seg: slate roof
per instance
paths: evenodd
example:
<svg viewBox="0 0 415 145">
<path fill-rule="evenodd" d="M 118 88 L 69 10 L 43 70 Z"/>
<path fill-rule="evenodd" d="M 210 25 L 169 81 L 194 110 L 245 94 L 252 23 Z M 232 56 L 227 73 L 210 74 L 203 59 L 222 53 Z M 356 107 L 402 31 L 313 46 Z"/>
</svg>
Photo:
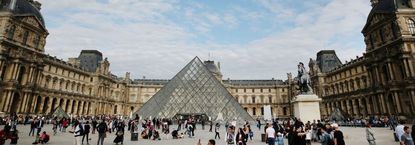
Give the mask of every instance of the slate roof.
<svg viewBox="0 0 415 145">
<path fill-rule="evenodd" d="M 330 71 L 341 65 L 342 65 L 342 63 L 337 56 L 334 50 L 323 50 L 317 53 L 317 64 L 319 67 L 321 71 L 321 72 L 325 73 Z"/>
<path fill-rule="evenodd" d="M 3 0 L 4 1 L 0 1 L 0 11 L 4 12 L 6 11 L 11 12 L 16 15 L 33 15 L 41 22 L 44 27 L 45 25 L 45 23 L 43 17 L 38 9 L 31 4 L 28 0 Z M 12 4 L 13 2 L 13 1 L 15 1 L 16 2 L 13 8 Z"/>
</svg>

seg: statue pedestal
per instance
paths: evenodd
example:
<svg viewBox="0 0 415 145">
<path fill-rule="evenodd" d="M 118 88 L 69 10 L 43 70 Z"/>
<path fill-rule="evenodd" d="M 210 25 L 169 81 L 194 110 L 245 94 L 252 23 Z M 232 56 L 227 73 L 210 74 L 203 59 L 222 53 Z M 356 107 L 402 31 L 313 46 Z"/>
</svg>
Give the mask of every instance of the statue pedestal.
<svg viewBox="0 0 415 145">
<path fill-rule="evenodd" d="M 293 101 L 292 101 L 294 109 L 294 116 L 297 118 L 301 119 L 301 121 L 305 123 L 308 121 L 313 122 L 313 120 L 317 120 L 316 121 L 321 119 L 320 108 L 319 103 L 323 100 L 316 95 L 314 94 L 301 94 L 297 96 L 296 97 Z"/>
</svg>

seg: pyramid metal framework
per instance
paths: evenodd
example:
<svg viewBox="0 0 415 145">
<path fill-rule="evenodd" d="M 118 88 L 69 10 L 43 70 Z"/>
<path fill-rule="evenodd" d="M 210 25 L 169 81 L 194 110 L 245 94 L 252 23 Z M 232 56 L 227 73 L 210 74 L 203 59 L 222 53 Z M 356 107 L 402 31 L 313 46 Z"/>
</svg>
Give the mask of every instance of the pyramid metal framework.
<svg viewBox="0 0 415 145">
<path fill-rule="evenodd" d="M 210 72 L 202 61 L 197 57 L 196 57 L 189 63 L 177 74 L 159 91 L 149 100 L 143 105 L 137 113 L 143 118 L 155 117 L 160 118 L 172 118 L 178 114 L 205 114 L 215 121 L 220 113 L 223 117 L 224 121 L 236 120 L 241 121 L 247 120 L 248 121 L 253 121 L 253 118 L 249 115 L 216 77 Z"/>
</svg>

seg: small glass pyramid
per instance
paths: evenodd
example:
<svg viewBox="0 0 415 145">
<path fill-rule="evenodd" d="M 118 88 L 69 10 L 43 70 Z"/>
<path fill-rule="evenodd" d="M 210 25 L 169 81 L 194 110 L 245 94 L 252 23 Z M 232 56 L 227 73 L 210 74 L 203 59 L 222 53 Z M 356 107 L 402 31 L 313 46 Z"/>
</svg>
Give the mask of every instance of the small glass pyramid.
<svg viewBox="0 0 415 145">
<path fill-rule="evenodd" d="M 159 91 L 148 101 L 141 107 L 137 114 L 143 118 L 157 117 L 158 118 L 172 118 L 180 114 L 202 114 L 208 116 L 214 121 L 218 119 L 218 115 L 223 116 L 219 119 L 226 121 L 253 121 L 253 118 L 249 115 L 216 77 L 210 72 L 202 61 L 197 57 L 196 57 L 189 63 L 177 74 Z"/>
</svg>

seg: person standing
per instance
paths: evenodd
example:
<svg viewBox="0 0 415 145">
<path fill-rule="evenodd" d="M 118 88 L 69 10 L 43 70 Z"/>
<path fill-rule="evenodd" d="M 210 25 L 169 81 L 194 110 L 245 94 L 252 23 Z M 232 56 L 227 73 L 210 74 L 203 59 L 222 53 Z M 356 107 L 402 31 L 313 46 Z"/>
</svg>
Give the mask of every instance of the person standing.
<svg viewBox="0 0 415 145">
<path fill-rule="evenodd" d="M 404 133 L 404 125 L 403 124 L 407 123 L 404 121 L 400 121 L 398 125 L 396 126 L 395 131 L 396 136 L 399 141 L 401 141 L 401 137 Z"/>
<path fill-rule="evenodd" d="M 369 122 L 366 127 L 366 137 L 369 144 L 370 145 L 376 145 L 374 134 L 374 132 L 372 128 L 371 129 L 371 125 Z"/>
<path fill-rule="evenodd" d="M 334 141 L 334 145 L 345 145 L 344 137 L 342 131 L 341 132 L 337 124 L 334 124 L 333 126 L 334 130 L 333 141 Z"/>
<path fill-rule="evenodd" d="M 89 138 L 90 128 L 91 128 L 89 124 L 89 121 L 87 121 L 84 125 L 83 127 L 84 131 L 82 139 L 82 145 L 85 139 L 86 136 L 86 141 L 87 145 L 89 145 Z"/>
<path fill-rule="evenodd" d="M 238 132 L 236 136 L 236 141 L 238 145 L 246 145 L 247 140 L 247 136 L 244 132 L 242 128 L 239 128 Z"/>
<path fill-rule="evenodd" d="M 75 145 L 82 145 L 81 141 L 82 139 L 83 129 L 82 124 L 80 124 L 78 120 L 75 120 L 74 123 L 73 128 L 75 129 L 72 131 L 70 131 L 71 134 L 72 132 L 75 138 Z"/>
<path fill-rule="evenodd" d="M 220 127 L 219 123 L 216 123 L 215 128 L 215 140 L 217 136 L 220 140 L 220 136 L 219 131 Z"/>
<path fill-rule="evenodd" d="M 278 132 L 277 134 L 276 141 L 277 145 L 284 145 L 284 138 L 282 133 Z"/>
<path fill-rule="evenodd" d="M 275 130 L 272 125 L 273 124 L 268 124 L 268 128 L 266 130 L 267 137 L 268 141 L 268 145 L 275 145 Z"/>
<path fill-rule="evenodd" d="M 35 133 L 36 123 L 37 120 L 33 121 L 30 123 L 30 129 L 29 136 L 34 136 Z"/>
<path fill-rule="evenodd" d="M 413 122 L 412 129 L 412 133 L 411 134 L 413 138 L 415 135 L 415 131 L 414 133 L 415 127 L 415 120 Z M 415 140 L 413 140 L 413 141 L 415 145 Z"/>
<path fill-rule="evenodd" d="M 414 145 L 414 143 L 413 139 L 411 135 L 411 130 L 408 126 L 404 126 L 404 133 L 401 137 L 400 139 L 401 141 L 400 140 L 401 145 Z"/>
<path fill-rule="evenodd" d="M 106 131 L 108 130 L 107 123 L 106 125 L 105 120 L 102 120 L 98 125 L 97 127 L 98 137 L 97 145 L 103 145 L 104 138 L 106 137 Z"/>
<path fill-rule="evenodd" d="M 43 126 L 44 121 L 43 123 L 43 118 L 39 118 L 39 120 L 38 120 L 36 128 L 37 128 L 37 134 L 40 134 Z"/>
<path fill-rule="evenodd" d="M 212 132 L 213 123 L 214 122 L 210 121 L 209 120 L 210 126 L 209 132 Z"/>
<path fill-rule="evenodd" d="M 306 133 L 305 131 L 306 135 L 305 139 L 306 145 L 311 145 L 312 135 L 312 129 L 306 129 Z"/>
<path fill-rule="evenodd" d="M 331 142 L 330 136 L 327 132 L 325 128 L 324 127 L 320 128 L 320 130 L 321 136 L 319 141 L 321 142 L 321 145 L 329 145 L 330 140 Z"/>
<path fill-rule="evenodd" d="M 97 128 L 97 123 L 96 119 L 93 119 L 92 122 L 92 134 L 95 134 L 96 126 Z"/>
</svg>

